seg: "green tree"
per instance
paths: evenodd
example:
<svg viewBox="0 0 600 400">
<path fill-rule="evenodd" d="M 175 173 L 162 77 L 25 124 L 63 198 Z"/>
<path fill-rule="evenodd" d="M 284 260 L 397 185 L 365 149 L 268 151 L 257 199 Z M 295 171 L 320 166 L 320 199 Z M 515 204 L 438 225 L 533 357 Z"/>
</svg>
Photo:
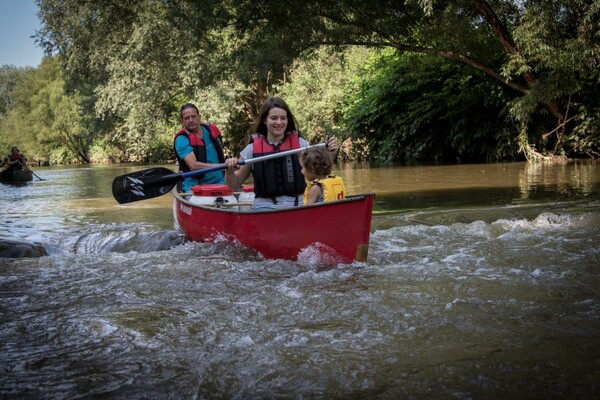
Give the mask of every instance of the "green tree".
<svg viewBox="0 0 600 400">
<path fill-rule="evenodd" d="M 248 89 L 238 84 L 240 77 L 251 79 L 248 66 L 234 78 L 230 72 L 240 63 L 239 54 L 235 55 L 232 42 L 239 39 L 230 25 L 230 10 L 234 7 L 226 2 L 146 1 L 100 2 L 82 2 L 75 0 L 43 0 L 38 2 L 44 23 L 39 39 L 49 52 L 58 53 L 63 61 L 70 88 L 76 88 L 82 85 L 94 86 L 97 99 L 92 106 L 98 119 L 113 121 L 113 129 L 107 129 L 103 144 L 111 148 L 117 159 L 124 161 L 148 161 L 169 157 L 179 105 L 192 100 L 203 110 L 216 102 L 232 109 L 233 102 L 223 104 L 232 97 L 231 88 L 238 88 L 234 98 L 247 98 Z M 248 124 L 253 110 L 220 113 L 231 116 L 231 121 L 220 121 L 221 125 L 238 132 L 238 137 L 246 133 L 238 129 L 240 124 Z"/>
<path fill-rule="evenodd" d="M 82 120 L 81 96 L 77 94 L 66 94 L 64 90 L 64 82 L 60 65 L 57 61 L 47 57 L 38 68 L 29 71 L 19 81 L 12 92 L 15 103 L 2 122 L 0 129 L 3 137 L 17 137 L 31 159 L 46 160 L 53 162 L 90 162 L 89 155 L 89 148 L 93 140 L 93 134 L 83 129 Z"/>
<path fill-rule="evenodd" d="M 300 130 L 307 139 L 312 142 L 322 142 L 329 136 L 335 136 L 342 139 L 349 138 L 342 111 L 348 94 L 347 89 L 363 71 L 362 67 L 370 58 L 379 53 L 379 50 L 356 46 L 350 46 L 342 50 L 328 46 L 322 46 L 313 51 L 306 52 L 293 63 L 289 71 L 289 78 L 280 85 L 276 86 L 277 94 L 286 100 L 298 121 Z M 349 140 L 342 144 L 340 155 L 347 160 L 366 157 L 361 147 L 356 145 L 360 142 L 355 135 L 354 140 Z"/>
<path fill-rule="evenodd" d="M 503 75 L 510 79 L 533 76 L 539 79 L 527 79 L 528 90 L 511 104 L 511 114 L 521 125 L 520 143 L 526 155 L 533 158 L 542 158 L 546 155 L 578 155 L 600 156 L 600 98 L 598 91 L 600 80 L 600 55 L 597 50 L 600 43 L 600 1 L 555 1 L 530 1 L 520 15 L 519 23 L 514 25 L 513 33 L 515 50 L 509 53 L 508 61 L 503 66 Z M 540 118 L 539 104 L 556 104 L 557 110 L 553 113 L 558 123 L 550 124 Z M 537 131 L 537 135 L 531 136 L 526 129 L 533 124 L 542 124 L 546 129 Z"/>
<path fill-rule="evenodd" d="M 298 58 L 290 67 L 289 80 L 276 87 L 278 94 L 283 97 L 293 110 L 295 115 L 299 119 L 300 129 L 312 140 L 324 140 L 327 135 L 337 134 L 340 129 L 340 108 L 346 94 L 344 90 L 360 71 L 360 67 L 377 51 L 366 48 L 353 46 L 343 51 L 323 46 Z"/>
<path fill-rule="evenodd" d="M 115 113 L 119 137 L 124 137 L 126 156 L 148 149 L 158 132 L 155 128 L 139 132 L 174 114 L 176 101 L 223 82 L 240 89 L 236 97 L 244 110 L 230 114 L 236 126 L 251 118 L 264 98 L 289 77 L 292 62 L 309 50 L 322 45 L 342 46 L 351 45 L 393 49 L 401 54 L 418 53 L 468 66 L 515 93 L 509 114 L 518 124 L 511 139 L 519 141 L 523 153 L 532 158 L 548 155 L 594 154 L 598 147 L 597 99 L 594 94 L 597 87 L 599 0 L 568 1 L 564 0 L 410 0 L 401 2 L 344 0 L 332 2 L 304 0 L 284 4 L 270 0 L 206 1 L 176 0 L 162 1 L 82 2 L 75 0 L 38 0 L 44 27 L 38 38 L 49 50 L 58 53 L 64 62 L 70 85 L 86 82 L 98 87 L 99 102 L 95 107 L 100 115 Z"/>
<path fill-rule="evenodd" d="M 511 158 L 516 152 L 516 143 L 511 140 L 506 121 L 506 105 L 510 98 L 508 91 L 498 84 L 486 78 L 483 74 L 461 65 L 419 55 L 399 55 L 395 52 L 385 51 L 365 65 L 360 75 L 347 90 L 343 110 L 348 137 L 367 137 L 372 158 L 382 161 L 402 160 L 406 162 L 419 161 L 494 161 Z"/>
<path fill-rule="evenodd" d="M 9 65 L 4 65 L 0 67 L 0 117 L 4 116 L 13 107 L 15 102 L 13 94 L 13 91 L 19 81 L 31 68 L 29 67 L 19 68 Z"/>
<path fill-rule="evenodd" d="M 3 65 L 0 69 L 0 127 L 1 127 L 9 112 L 15 105 L 14 91 L 19 82 L 25 75 L 31 71 L 31 68 L 19 68 L 9 65 Z M 4 151 L 15 145 L 23 147 L 19 135 L 13 135 L 0 129 L 0 151 Z"/>
<path fill-rule="evenodd" d="M 307 24 L 329 44 L 350 43 L 369 46 L 390 47 L 401 53 L 418 53 L 442 58 L 463 64 L 482 72 L 490 78 L 514 91 L 517 96 L 509 113 L 520 125 L 513 138 L 521 143 L 521 151 L 529 158 L 542 157 L 540 151 L 548 155 L 573 154 L 582 150 L 573 143 L 587 143 L 589 149 L 598 149 L 598 133 L 593 115 L 597 107 L 596 96 L 590 96 L 591 89 L 597 87 L 598 45 L 598 24 L 600 20 L 600 1 L 537 1 L 469 0 L 447 1 L 423 0 L 403 2 L 374 1 L 370 2 L 355 2 L 351 0 L 308 5 Z M 576 122 L 585 120 L 589 122 L 585 131 Z"/>
</svg>

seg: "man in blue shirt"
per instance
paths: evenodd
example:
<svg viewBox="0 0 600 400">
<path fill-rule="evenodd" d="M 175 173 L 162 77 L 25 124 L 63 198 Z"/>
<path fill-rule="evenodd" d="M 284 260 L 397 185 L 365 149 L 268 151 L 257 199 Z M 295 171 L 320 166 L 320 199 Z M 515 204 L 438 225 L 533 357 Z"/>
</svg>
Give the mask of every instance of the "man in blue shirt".
<svg viewBox="0 0 600 400">
<path fill-rule="evenodd" d="M 224 158 L 222 138 L 219 129 L 213 124 L 208 125 L 201 122 L 198 108 L 194 104 L 186 103 L 181 107 L 180 114 L 183 127 L 175 136 L 174 143 L 174 148 L 179 164 L 179 171 L 186 172 L 214 167 L 215 165 L 224 163 Z M 224 184 L 224 171 L 214 171 L 204 174 L 200 174 L 183 179 L 181 189 L 185 192 L 189 192 L 192 186 L 203 184 Z"/>
</svg>

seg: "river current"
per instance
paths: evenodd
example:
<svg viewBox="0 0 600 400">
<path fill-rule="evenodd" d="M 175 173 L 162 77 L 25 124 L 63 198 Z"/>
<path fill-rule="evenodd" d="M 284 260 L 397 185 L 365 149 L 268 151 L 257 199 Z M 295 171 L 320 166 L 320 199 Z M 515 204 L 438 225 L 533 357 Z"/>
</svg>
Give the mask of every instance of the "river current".
<svg viewBox="0 0 600 400">
<path fill-rule="evenodd" d="M 519 163 L 437 166 L 338 166 L 335 172 L 344 178 L 349 193 L 376 192 L 368 263 L 323 265 L 316 250 L 303 252 L 297 261 L 269 260 L 233 243 L 188 243 L 173 226 L 171 195 L 121 206 L 111 197 L 111 182 L 115 176 L 150 166 L 93 166 L 37 168 L 35 181 L 22 185 L 0 184 L 0 239 L 26 240 L 41 244 L 49 254 L 40 258 L 0 259 L 0 399 L 30 399 L 562 399 L 596 399 L 600 397 L 600 164 L 596 161 L 533 164 Z"/>
</svg>

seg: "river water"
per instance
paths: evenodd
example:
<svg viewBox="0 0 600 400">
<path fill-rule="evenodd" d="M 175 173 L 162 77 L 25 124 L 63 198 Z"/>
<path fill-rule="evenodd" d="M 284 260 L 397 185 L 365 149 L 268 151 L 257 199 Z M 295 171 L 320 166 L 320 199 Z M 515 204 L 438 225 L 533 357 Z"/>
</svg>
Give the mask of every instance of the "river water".
<svg viewBox="0 0 600 400">
<path fill-rule="evenodd" d="M 115 176 L 150 166 L 97 166 L 41 168 L 34 170 L 41 179 L 21 186 L 0 184 L 0 238 L 40 242 L 50 255 L 38 258 L 0 259 L 0 399 L 230 399 L 596 399 L 600 397 L 600 163 L 594 160 L 552 164 L 515 163 L 441 166 L 339 166 L 336 172 L 345 178 L 348 193 L 376 192 L 368 262 L 327 266 L 321 264 L 318 253 L 303 253 L 298 261 L 266 260 L 252 251 L 229 243 L 189 243 L 173 227 L 170 195 L 121 206 L 111 197 L 111 182 Z"/>
</svg>

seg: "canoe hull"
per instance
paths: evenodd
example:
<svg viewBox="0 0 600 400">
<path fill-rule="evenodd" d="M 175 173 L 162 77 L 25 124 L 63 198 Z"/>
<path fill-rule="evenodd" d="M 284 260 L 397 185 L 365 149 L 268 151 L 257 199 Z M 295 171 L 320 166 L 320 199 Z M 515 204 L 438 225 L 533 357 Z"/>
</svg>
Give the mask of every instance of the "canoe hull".
<svg viewBox="0 0 600 400">
<path fill-rule="evenodd" d="M 308 247 L 313 246 L 338 262 L 367 261 L 370 230 L 374 193 L 350 196 L 344 200 L 282 210 L 261 211 L 257 212 L 234 210 L 190 203 L 174 191 L 173 211 L 176 223 L 190 240 L 202 242 L 225 238 L 231 241 L 236 241 L 262 254 L 265 258 L 297 260 L 299 253 Z"/>
<path fill-rule="evenodd" d="M 11 183 L 28 182 L 33 180 L 33 176 L 32 172 L 13 169 L 10 168 L 0 172 L 0 182 Z"/>
</svg>

